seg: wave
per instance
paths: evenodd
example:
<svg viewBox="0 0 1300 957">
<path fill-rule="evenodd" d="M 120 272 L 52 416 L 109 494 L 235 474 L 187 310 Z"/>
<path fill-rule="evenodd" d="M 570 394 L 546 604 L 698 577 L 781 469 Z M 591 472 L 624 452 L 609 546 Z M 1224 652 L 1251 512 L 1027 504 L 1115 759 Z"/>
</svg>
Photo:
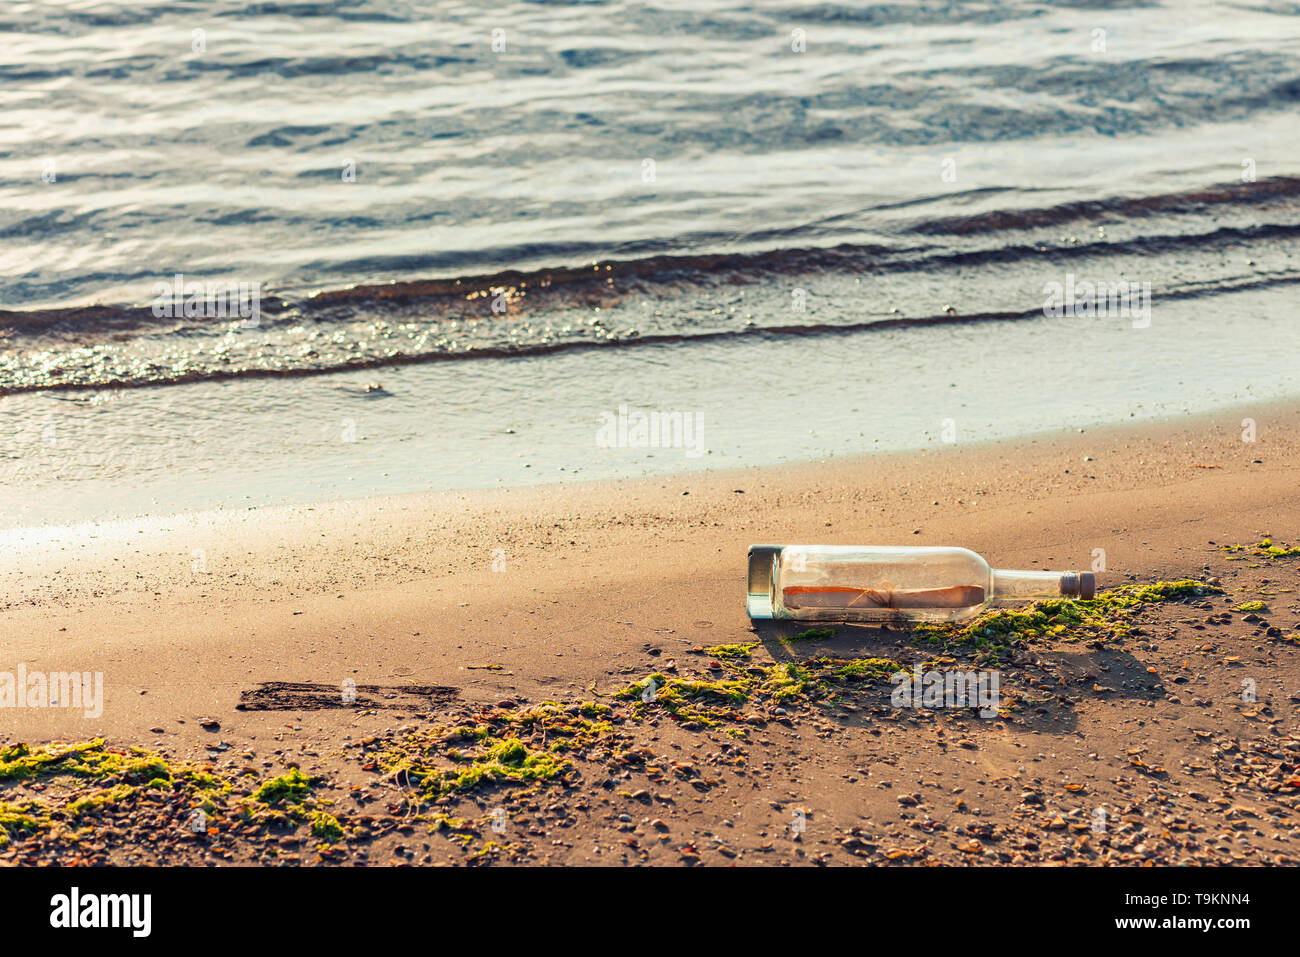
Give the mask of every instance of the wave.
<svg viewBox="0 0 1300 957">
<path fill-rule="evenodd" d="M 914 225 L 908 231 L 925 235 L 988 233 L 1037 228 L 1079 221 L 1100 220 L 1115 217 L 1134 219 L 1165 213 L 1197 214 L 1221 206 L 1250 207 L 1300 196 L 1300 177 L 1278 176 L 1251 183 L 1229 184 L 1149 196 L 1129 197 L 1113 197 L 1097 200 L 1072 202 L 1045 208 L 993 211 L 974 215 L 946 217 Z"/>
<path fill-rule="evenodd" d="M 156 366 L 147 372 L 132 362 L 129 375 L 98 374 L 83 379 L 69 378 L 20 379 L 0 373 L 0 396 L 39 391 L 77 391 L 147 387 L 258 378 L 296 378 L 434 362 L 516 359 L 585 351 L 701 343 L 757 338 L 777 340 L 804 337 L 833 337 L 865 332 L 1040 320 L 1045 316 L 1044 306 L 1037 304 L 1027 309 L 959 313 L 955 309 L 936 314 L 873 318 L 854 321 L 765 324 L 750 323 L 739 329 L 697 330 L 589 338 L 578 337 L 560 341 L 515 342 L 507 345 L 471 345 L 461 348 L 342 357 L 332 361 L 314 355 L 309 363 L 224 368 L 219 365 L 183 368 Z M 1300 284 L 1300 271 L 1230 281 L 1194 281 L 1177 288 L 1162 289 L 1158 298 L 1163 302 L 1198 299 Z"/>
</svg>

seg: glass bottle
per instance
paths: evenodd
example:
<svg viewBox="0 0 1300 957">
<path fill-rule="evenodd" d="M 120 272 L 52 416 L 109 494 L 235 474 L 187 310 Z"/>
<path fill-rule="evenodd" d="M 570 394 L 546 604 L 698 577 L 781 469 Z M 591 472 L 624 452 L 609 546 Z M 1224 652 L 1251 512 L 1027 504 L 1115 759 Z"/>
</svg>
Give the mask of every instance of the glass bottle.
<svg viewBox="0 0 1300 957">
<path fill-rule="evenodd" d="M 1061 597 L 1091 599 L 1095 592 L 1095 579 L 1091 572 L 1053 571 L 1010 571 L 991 568 L 979 554 L 961 547 L 781 545 L 752 545 L 749 550 L 747 610 L 751 618 L 849 622 L 958 621 L 974 617 L 992 601 Z"/>
</svg>

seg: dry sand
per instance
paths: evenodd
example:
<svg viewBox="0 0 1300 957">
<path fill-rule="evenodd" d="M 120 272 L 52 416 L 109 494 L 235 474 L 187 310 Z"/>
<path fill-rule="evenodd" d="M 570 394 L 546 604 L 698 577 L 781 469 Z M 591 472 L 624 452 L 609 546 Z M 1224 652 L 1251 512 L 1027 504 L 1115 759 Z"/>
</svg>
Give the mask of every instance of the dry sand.
<svg viewBox="0 0 1300 957">
<path fill-rule="evenodd" d="M 3 709 L 4 741 L 38 744 L 105 738 L 110 748 L 136 746 L 204 765 L 235 785 L 231 795 L 208 806 L 208 828 L 193 832 L 190 791 L 144 789 L 80 818 L 60 810 L 71 797 L 105 785 L 61 776 L 0 783 L 0 801 L 56 810 L 37 834 L 15 833 L 0 859 L 14 861 L 511 862 L 620 863 L 1274 861 L 1300 861 L 1296 714 L 1300 559 L 1223 552 L 1221 545 L 1300 540 L 1300 409 L 1271 406 L 1167 424 L 1080 430 L 1058 437 L 797 466 L 613 483 L 390 498 L 7 534 L 1 573 L 5 670 L 103 672 L 106 701 L 98 718 L 61 708 Z M 1098 590 L 1132 582 L 1219 576 L 1226 594 L 1144 606 L 1133 620 L 1141 633 L 1034 641 L 1009 650 L 998 667 L 1013 710 L 994 721 L 963 712 L 890 709 L 888 681 L 865 682 L 828 700 L 752 698 L 712 729 L 609 695 L 650 674 L 718 676 L 701 647 L 760 640 L 739 671 L 818 658 L 889 658 L 905 668 L 939 653 L 906 632 L 841 627 L 829 641 L 785 643 L 792 628 L 752 631 L 742 601 L 745 547 L 756 541 L 967 545 L 1001 568 L 1087 569 L 1104 549 Z M 526 786 L 485 782 L 432 804 L 413 800 L 418 781 L 388 771 L 398 750 L 454 767 L 444 732 L 457 726 L 489 728 L 540 753 L 567 734 L 585 735 L 555 778 Z M 240 795 L 292 765 L 321 778 L 313 794 L 350 832 L 325 849 L 294 816 L 250 817 Z M 612 706 L 608 731 L 519 721 L 542 701 Z M 986 665 L 973 648 L 954 649 L 953 667 Z M 1253 622 L 1231 608 L 1256 597 L 1268 604 Z M 1258 421 L 1258 442 L 1240 440 L 1244 415 Z M 69 832 L 94 820 L 96 837 L 72 843 Z M 351 679 L 359 701 L 345 707 L 339 689 Z M 1242 701 L 1243 679 L 1256 682 L 1258 702 Z"/>
</svg>

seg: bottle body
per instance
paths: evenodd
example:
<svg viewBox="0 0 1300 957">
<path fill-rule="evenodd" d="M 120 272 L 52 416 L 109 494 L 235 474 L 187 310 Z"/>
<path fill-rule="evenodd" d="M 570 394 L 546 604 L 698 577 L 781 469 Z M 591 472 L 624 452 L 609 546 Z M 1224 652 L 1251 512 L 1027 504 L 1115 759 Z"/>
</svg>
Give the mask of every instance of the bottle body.
<svg viewBox="0 0 1300 957">
<path fill-rule="evenodd" d="M 960 621 L 973 617 L 995 599 L 1021 599 L 1056 596 L 1092 598 L 1092 575 L 1069 572 L 1011 572 L 992 569 L 981 556 L 965 548 L 947 547 L 784 545 L 751 545 L 747 605 L 750 617 L 811 621 L 887 622 L 912 621 Z"/>
</svg>

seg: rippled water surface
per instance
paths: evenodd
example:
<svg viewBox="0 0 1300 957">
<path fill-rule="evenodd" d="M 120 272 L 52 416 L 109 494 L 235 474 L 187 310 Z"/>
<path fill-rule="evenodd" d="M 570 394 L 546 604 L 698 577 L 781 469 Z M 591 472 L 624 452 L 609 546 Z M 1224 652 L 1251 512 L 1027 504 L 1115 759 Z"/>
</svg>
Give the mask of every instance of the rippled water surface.
<svg viewBox="0 0 1300 957">
<path fill-rule="evenodd" d="M 630 397 L 669 408 L 755 406 L 745 369 L 828 357 L 843 389 L 822 400 L 847 415 L 855 370 L 838 351 L 849 341 L 868 358 L 883 341 L 932 350 L 927 366 L 939 378 L 961 378 L 987 359 L 986 342 L 1012 356 L 1045 334 L 1044 285 L 1067 277 L 1151 284 L 1154 340 L 1222 329 L 1266 355 L 1287 355 L 1300 272 L 1300 7 L 1293 3 L 1158 2 L 801 4 L 762 2 L 414 4 L 388 0 L 257 2 L 73 2 L 0 5 L 0 446 L 23 521 L 42 517 L 24 483 L 127 481 L 161 468 L 230 489 L 229 456 L 292 473 L 329 459 L 285 441 L 234 453 L 213 437 L 251 404 L 265 412 L 266 434 L 291 433 L 289 410 L 321 409 L 313 428 L 328 435 L 373 377 L 414 390 L 383 434 L 475 451 L 475 468 L 409 475 L 401 442 L 367 453 L 395 484 L 321 473 L 326 493 L 528 480 L 497 416 L 458 415 L 432 432 L 423 406 L 511 376 L 527 360 L 526 418 L 542 422 L 580 382 L 584 405 L 613 408 Z M 1229 360 L 1202 350 L 1179 358 L 1179 372 L 1210 383 L 1195 400 L 1294 389 L 1234 351 Z M 1114 325 L 1069 338 L 1093 378 L 1114 367 Z M 210 314 L 229 286 L 256 290 L 255 320 Z M 768 461 L 790 453 L 760 435 L 738 445 L 728 464 Z M 82 444 L 63 459 L 35 440 L 49 418 Z M 154 300 L 174 286 L 202 291 L 194 310 L 161 315 Z M 894 395 L 910 391 L 917 373 L 863 360 Z M 1177 384 L 1153 368 L 1145 401 L 1181 407 Z M 717 349 L 730 365 L 729 394 L 699 382 Z M 856 448 L 839 433 L 800 451 L 809 457 Z M 180 407 L 191 424 L 164 443 L 143 440 L 179 426 L 162 409 Z"/>
</svg>

